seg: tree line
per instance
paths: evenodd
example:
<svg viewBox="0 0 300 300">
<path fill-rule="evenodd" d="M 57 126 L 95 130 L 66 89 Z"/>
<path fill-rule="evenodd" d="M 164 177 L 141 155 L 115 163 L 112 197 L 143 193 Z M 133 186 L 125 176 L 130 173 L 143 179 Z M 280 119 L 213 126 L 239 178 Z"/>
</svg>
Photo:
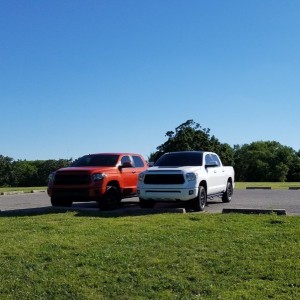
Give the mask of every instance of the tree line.
<svg viewBox="0 0 300 300">
<path fill-rule="evenodd" d="M 35 161 L 19 160 L 15 161 L 12 158 L 0 155 L 0 187 L 26 187 L 43 186 L 47 185 L 48 177 L 50 173 L 60 168 L 69 166 L 72 160 L 70 159 L 48 160 L 33 160 Z"/>
<path fill-rule="evenodd" d="M 235 180 L 249 182 L 300 182 L 300 149 L 297 153 L 293 148 L 282 145 L 278 142 L 274 141 L 257 141 L 250 144 L 236 145 L 233 147 L 226 143 L 221 143 L 215 136 L 210 134 L 210 129 L 206 128 L 202 128 L 200 124 L 192 120 L 188 120 L 171 131 L 166 132 L 167 140 L 156 148 L 156 151 L 150 154 L 148 160 L 155 162 L 162 155 L 167 152 L 190 150 L 200 150 L 216 152 L 220 157 L 224 165 L 232 165 L 235 170 Z M 15 187 L 38 186 L 46 186 L 49 174 L 60 168 L 69 166 L 73 159 L 45 160 L 37 160 L 33 161 L 21 160 L 16 161 L 11 158 L 0 155 L 0 187 L 10 186 Z"/>
<path fill-rule="evenodd" d="M 219 155 L 224 165 L 232 165 L 235 170 L 235 180 L 249 182 L 300 182 L 300 149 L 297 153 L 293 148 L 282 145 L 278 142 L 274 141 L 257 141 L 250 144 L 236 145 L 233 147 L 226 143 L 221 143 L 214 135 L 210 135 L 210 129 L 202 128 L 200 124 L 188 119 L 186 122 L 175 128 L 175 131 L 170 131 L 166 132 L 167 141 L 157 147 L 156 151 L 152 153 L 149 158 L 150 161 L 155 161 L 163 154 L 167 152 L 187 150 L 201 150 L 215 152 Z"/>
</svg>

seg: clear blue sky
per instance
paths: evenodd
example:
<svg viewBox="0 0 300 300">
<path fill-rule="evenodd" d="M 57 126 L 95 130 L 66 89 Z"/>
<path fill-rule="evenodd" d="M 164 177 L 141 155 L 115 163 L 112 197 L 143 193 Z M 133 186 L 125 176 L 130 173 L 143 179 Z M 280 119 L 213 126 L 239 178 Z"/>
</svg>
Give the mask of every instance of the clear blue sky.
<svg viewBox="0 0 300 300">
<path fill-rule="evenodd" d="M 300 0 L 252 0 L 171 0 L 58 0 L 0 0 L 0 154 L 17 159 L 47 159 L 74 158 L 88 153 L 118 151 L 127 151 L 141 153 L 146 157 L 166 140 L 165 134 L 190 118 L 208 129 L 223 143 L 240 145 L 260 140 L 275 140 L 298 151 L 300 146 Z"/>
</svg>

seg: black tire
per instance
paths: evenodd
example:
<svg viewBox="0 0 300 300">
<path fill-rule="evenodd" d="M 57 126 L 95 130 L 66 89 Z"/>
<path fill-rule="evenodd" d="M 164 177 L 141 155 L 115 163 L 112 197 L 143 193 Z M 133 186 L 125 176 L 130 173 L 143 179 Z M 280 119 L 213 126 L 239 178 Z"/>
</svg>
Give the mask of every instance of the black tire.
<svg viewBox="0 0 300 300">
<path fill-rule="evenodd" d="M 155 204 L 154 201 L 150 200 L 145 200 L 141 198 L 139 198 L 140 208 L 144 208 L 149 209 L 153 208 Z"/>
<path fill-rule="evenodd" d="M 64 199 L 56 197 L 51 197 L 51 202 L 52 206 L 57 207 L 68 207 L 72 206 L 73 201 L 72 200 Z"/>
<path fill-rule="evenodd" d="M 222 197 L 222 201 L 225 203 L 229 203 L 231 201 L 233 192 L 233 187 L 231 181 L 228 181 L 227 183 L 226 190 L 223 194 Z"/>
<path fill-rule="evenodd" d="M 107 210 L 105 211 L 117 209 L 116 208 L 120 205 L 121 198 L 122 200 L 121 194 L 119 188 L 118 188 L 114 186 L 107 186 L 106 192 L 102 198 L 98 201 L 99 206 L 101 210 Z"/>
<path fill-rule="evenodd" d="M 192 209 L 195 211 L 203 211 L 205 208 L 207 200 L 206 190 L 205 190 L 204 186 L 200 185 L 197 197 L 192 200 Z"/>
</svg>

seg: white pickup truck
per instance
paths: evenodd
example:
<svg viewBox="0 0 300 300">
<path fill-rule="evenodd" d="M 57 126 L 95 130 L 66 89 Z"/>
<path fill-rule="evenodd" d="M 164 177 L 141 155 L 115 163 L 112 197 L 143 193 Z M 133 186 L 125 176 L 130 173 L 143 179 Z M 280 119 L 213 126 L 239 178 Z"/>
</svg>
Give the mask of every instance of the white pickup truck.
<svg viewBox="0 0 300 300">
<path fill-rule="evenodd" d="M 234 169 L 230 166 L 223 166 L 218 155 L 212 152 L 198 151 L 183 151 L 179 152 L 173 152 L 167 153 L 160 157 L 154 166 L 139 174 L 137 192 L 140 202 L 140 208 L 152 208 L 156 202 L 185 201 L 190 204 L 193 211 L 203 211 L 205 207 L 208 198 L 212 198 L 216 196 L 222 197 L 222 202 L 230 202 L 232 197 L 234 186 Z"/>
</svg>

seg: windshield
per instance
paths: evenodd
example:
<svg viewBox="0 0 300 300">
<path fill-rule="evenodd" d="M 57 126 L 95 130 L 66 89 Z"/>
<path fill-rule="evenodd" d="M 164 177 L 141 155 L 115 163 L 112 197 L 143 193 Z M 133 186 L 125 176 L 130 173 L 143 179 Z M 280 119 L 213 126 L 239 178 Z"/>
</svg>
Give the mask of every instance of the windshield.
<svg viewBox="0 0 300 300">
<path fill-rule="evenodd" d="M 71 167 L 76 167 L 93 166 L 97 166 L 111 167 L 116 166 L 119 157 L 118 155 L 102 154 L 96 154 L 92 155 L 87 155 L 79 158 L 74 161 L 71 165 Z"/>
<path fill-rule="evenodd" d="M 203 155 L 202 152 L 176 152 L 172 153 L 169 153 L 165 154 L 161 157 L 157 161 L 154 166 L 162 166 L 167 167 L 167 166 L 171 167 L 192 166 L 201 166 L 202 164 L 202 159 Z"/>
</svg>

